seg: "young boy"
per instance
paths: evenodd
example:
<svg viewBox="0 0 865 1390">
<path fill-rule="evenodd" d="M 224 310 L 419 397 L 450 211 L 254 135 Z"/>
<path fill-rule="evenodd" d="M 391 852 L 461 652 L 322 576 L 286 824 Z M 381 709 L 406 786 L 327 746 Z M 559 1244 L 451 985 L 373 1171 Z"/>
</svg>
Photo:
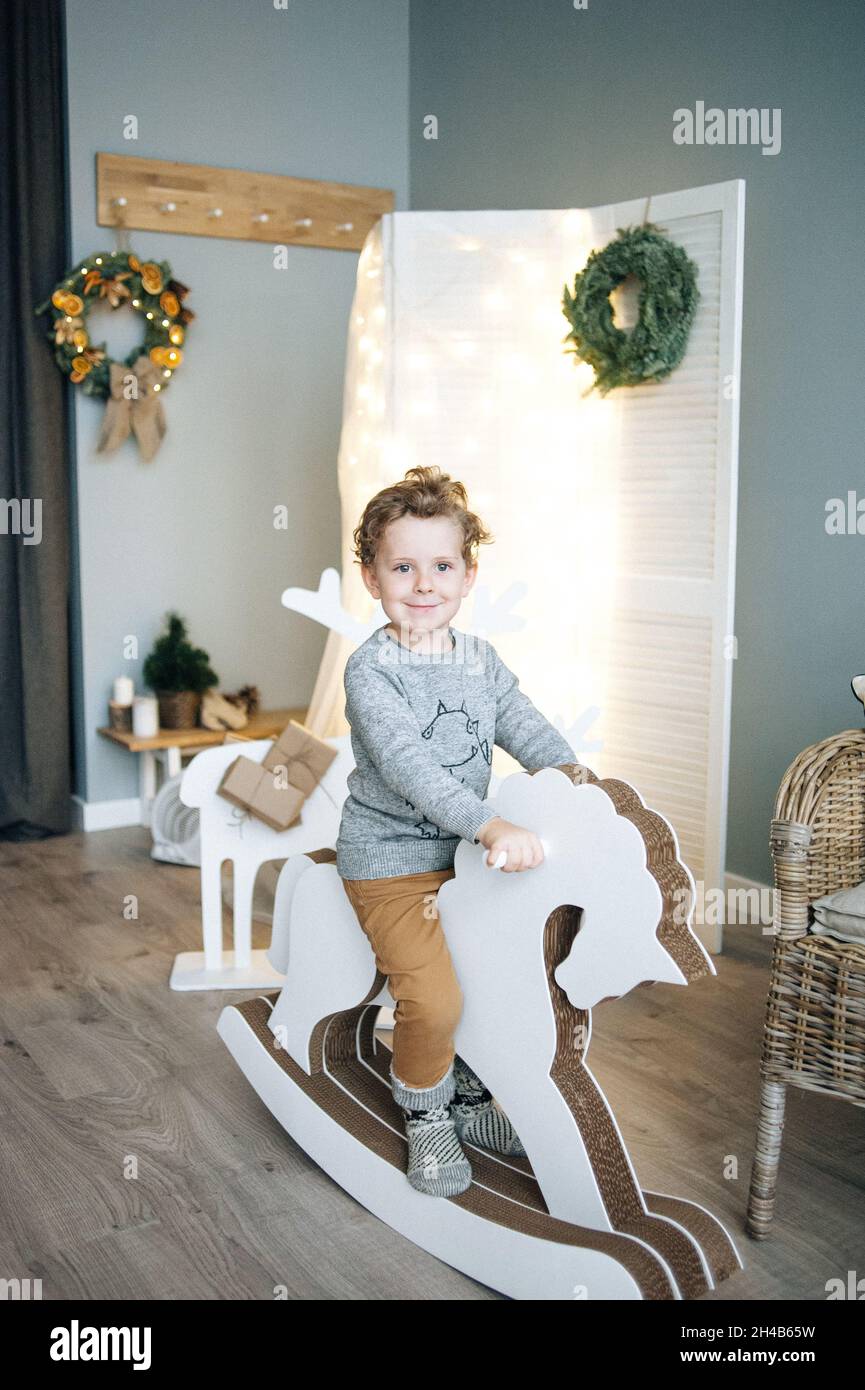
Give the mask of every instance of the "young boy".
<svg viewBox="0 0 865 1390">
<path fill-rule="evenodd" d="M 336 867 L 396 1003 L 391 1072 L 393 1095 L 403 1112 L 408 1143 L 407 1179 L 416 1190 L 438 1196 L 456 1195 L 471 1184 L 471 1167 L 459 1139 L 511 1155 L 526 1153 L 512 1127 L 482 1082 L 454 1050 L 453 1037 L 464 1000 L 435 908 L 436 891 L 454 874 L 454 856 L 460 839 L 485 846 L 489 866 L 505 851 L 504 873 L 526 871 L 543 862 L 541 842 L 532 831 L 502 819 L 483 800 L 488 790 L 493 748 L 497 743 L 530 771 L 553 765 L 570 771 L 579 763 L 571 747 L 518 688 L 518 680 L 488 643 L 449 626 L 477 577 L 476 546 L 493 538 L 469 507 L 465 487 L 435 467 L 410 468 L 403 481 L 378 493 L 367 505 L 353 537 L 364 583 L 390 618 L 349 657 L 345 671 L 346 712 L 356 765 L 349 778 L 336 847 Z"/>
</svg>

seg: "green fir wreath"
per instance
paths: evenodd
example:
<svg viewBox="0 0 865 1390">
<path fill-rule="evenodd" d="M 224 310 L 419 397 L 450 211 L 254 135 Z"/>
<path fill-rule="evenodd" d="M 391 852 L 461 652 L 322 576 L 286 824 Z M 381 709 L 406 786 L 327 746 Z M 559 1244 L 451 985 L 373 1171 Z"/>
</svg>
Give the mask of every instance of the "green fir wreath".
<svg viewBox="0 0 865 1390">
<path fill-rule="evenodd" d="M 195 315 L 181 303 L 189 289 L 172 278 L 168 262 L 144 262 L 126 249 L 90 255 L 66 275 L 49 299 L 35 309 L 37 315 L 50 310 L 54 316 L 46 336 L 54 348 L 55 361 L 73 384 L 80 384 L 83 393 L 107 399 L 111 392 L 111 360 L 103 344 L 91 345 L 86 319 L 95 302 L 106 302 L 114 309 L 129 303 L 145 320 L 144 340 L 122 362 L 131 370 L 142 354 L 161 372 L 163 390 L 183 358 L 184 327 Z"/>
<path fill-rule="evenodd" d="M 603 396 L 616 387 L 659 381 L 670 375 L 683 358 L 699 298 L 696 266 L 681 247 L 672 242 L 656 224 L 650 224 L 618 230 L 618 238 L 589 256 L 583 271 L 575 276 L 573 296 L 565 283 L 562 307 L 572 329 L 563 341 L 575 344 L 567 350 L 595 370 L 594 384 Z M 640 280 L 639 320 L 630 333 L 615 326 L 609 295 L 630 273 Z"/>
</svg>

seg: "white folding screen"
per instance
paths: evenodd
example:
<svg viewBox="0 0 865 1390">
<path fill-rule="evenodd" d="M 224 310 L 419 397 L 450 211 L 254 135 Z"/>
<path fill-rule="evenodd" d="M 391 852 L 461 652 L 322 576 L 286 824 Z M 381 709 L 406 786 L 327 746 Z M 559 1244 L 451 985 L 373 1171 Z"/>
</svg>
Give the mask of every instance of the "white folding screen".
<svg viewBox="0 0 865 1390">
<path fill-rule="evenodd" d="M 371 232 L 361 255 L 349 334 L 339 472 L 343 517 L 343 606 L 365 620 L 378 608 L 366 593 L 351 555 L 351 533 L 368 498 L 417 463 L 436 463 L 466 484 L 471 502 L 497 539 L 480 550 L 480 578 L 496 598 L 506 594 L 522 626 L 489 634 L 504 660 L 519 673 L 522 687 L 547 716 L 573 726 L 587 710 L 598 709 L 586 734 L 603 745 L 580 755 L 600 776 L 623 777 L 674 824 L 684 860 L 707 890 L 723 882 L 731 683 L 744 183 L 739 181 L 652 197 L 648 213 L 696 262 L 701 297 L 685 360 L 666 382 L 589 394 L 593 371 L 565 354 L 562 286 L 621 228 L 645 220 L 646 198 L 593 209 L 394 213 L 385 215 Z M 330 645 L 314 698 L 329 708 L 328 731 L 342 731 L 342 668 L 350 647 L 341 639 Z M 627 284 L 614 297 L 617 320 L 625 328 L 634 321 L 636 299 Z M 456 626 L 474 632 L 472 596 L 457 616 Z M 504 773 L 514 765 L 498 749 L 493 769 Z M 707 932 L 705 944 L 717 949 L 720 934 Z"/>
</svg>

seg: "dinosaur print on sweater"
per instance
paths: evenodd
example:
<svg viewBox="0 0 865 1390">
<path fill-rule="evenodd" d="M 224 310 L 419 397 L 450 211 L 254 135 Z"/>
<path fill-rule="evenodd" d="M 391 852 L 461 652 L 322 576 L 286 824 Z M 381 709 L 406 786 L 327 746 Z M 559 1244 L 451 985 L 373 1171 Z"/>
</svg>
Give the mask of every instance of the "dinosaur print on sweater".
<svg viewBox="0 0 865 1390">
<path fill-rule="evenodd" d="M 434 755 L 438 743 L 447 760 L 439 765 L 454 776 L 465 786 L 467 780 L 461 771 L 477 757 L 481 756 L 489 767 L 492 761 L 492 752 L 488 741 L 479 735 L 479 719 L 471 719 L 464 698 L 459 709 L 449 709 L 443 700 L 439 699 L 436 715 L 427 727 L 422 730 L 422 737 L 431 742 Z M 440 838 L 442 828 L 425 819 L 415 822 L 415 827 L 423 838 Z M 417 808 L 407 799 L 406 804 L 417 814 Z"/>
</svg>

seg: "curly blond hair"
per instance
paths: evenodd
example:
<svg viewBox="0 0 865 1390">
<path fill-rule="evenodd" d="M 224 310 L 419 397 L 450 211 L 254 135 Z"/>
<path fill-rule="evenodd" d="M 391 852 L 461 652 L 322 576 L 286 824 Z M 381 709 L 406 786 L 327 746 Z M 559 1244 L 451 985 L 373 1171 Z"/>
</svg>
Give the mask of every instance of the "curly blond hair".
<svg viewBox="0 0 865 1390">
<path fill-rule="evenodd" d="M 491 543 L 494 538 L 477 515 L 468 509 L 468 498 L 464 485 L 441 471 L 438 465 L 410 467 L 401 481 L 380 491 L 368 502 L 358 525 L 353 532 L 354 552 L 357 562 L 372 568 L 387 524 L 407 514 L 423 518 L 446 516 L 457 523 L 461 529 L 463 538 L 462 555 L 468 568 L 477 563 L 477 545 Z"/>
</svg>

